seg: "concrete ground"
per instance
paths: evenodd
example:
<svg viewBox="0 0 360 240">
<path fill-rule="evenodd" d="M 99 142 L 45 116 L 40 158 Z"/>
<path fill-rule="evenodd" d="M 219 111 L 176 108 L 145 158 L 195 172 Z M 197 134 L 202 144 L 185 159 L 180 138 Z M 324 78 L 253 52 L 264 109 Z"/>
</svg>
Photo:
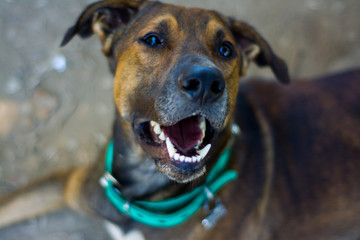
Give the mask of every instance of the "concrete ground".
<svg viewBox="0 0 360 240">
<path fill-rule="evenodd" d="M 0 197 L 55 169 L 92 162 L 109 137 L 114 108 L 112 101 L 112 78 L 100 49 L 100 45 L 96 37 L 83 41 L 77 37 L 64 48 L 58 48 L 66 28 L 72 25 L 80 12 L 92 0 L 64 1 L 36 0 L 2 0 L 0 4 L 0 175 Z M 360 66 L 360 0 L 273 0 L 269 1 L 261 0 L 167 0 L 182 5 L 204 7 L 217 10 L 229 16 L 244 20 L 256 27 L 270 43 L 275 51 L 288 62 L 290 71 L 292 77 L 307 77 Z M 102 220 L 82 216 L 65 209 L 55 213 L 0 230 L 0 240 L 22 239 L 95 239 L 110 239 L 103 227 Z M 252 66 L 249 75 L 272 77 L 270 71 Z"/>
</svg>

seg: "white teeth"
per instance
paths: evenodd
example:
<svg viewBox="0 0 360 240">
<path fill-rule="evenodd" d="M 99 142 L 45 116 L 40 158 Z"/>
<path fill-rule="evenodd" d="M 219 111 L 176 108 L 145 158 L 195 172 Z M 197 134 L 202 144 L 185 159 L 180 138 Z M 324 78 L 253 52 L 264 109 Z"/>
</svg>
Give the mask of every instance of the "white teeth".
<svg viewBox="0 0 360 240">
<path fill-rule="evenodd" d="M 161 134 L 161 129 L 159 124 L 155 124 L 157 125 L 153 126 L 154 133 L 158 135 Z"/>
<path fill-rule="evenodd" d="M 165 141 L 165 135 L 163 131 L 161 129 L 160 123 L 159 125 L 158 123 L 154 121 L 150 121 L 150 125 L 152 126 L 153 130 L 153 131 L 157 136 L 158 134 L 158 138 L 163 141 Z"/>
<path fill-rule="evenodd" d="M 164 132 L 161 129 L 161 125 L 154 121 L 150 121 L 150 124 L 153 130 L 153 131 L 158 137 L 161 141 L 165 141 L 166 139 Z M 199 128 L 200 128 L 202 132 L 202 136 L 201 140 L 199 140 L 195 149 L 198 149 L 202 143 L 204 138 L 205 138 L 206 126 L 206 122 L 205 117 L 201 117 L 199 121 Z"/>
<path fill-rule="evenodd" d="M 165 141 L 165 137 L 164 132 L 161 131 L 160 135 L 158 136 L 160 140 Z"/>
<path fill-rule="evenodd" d="M 175 153 L 176 153 L 176 149 L 175 148 L 171 142 L 169 138 L 166 138 L 166 145 L 169 155 L 170 158 L 173 158 Z"/>
<path fill-rule="evenodd" d="M 199 126 L 204 132 L 206 129 L 206 123 L 205 118 L 202 117 L 200 122 Z"/>
<path fill-rule="evenodd" d="M 179 153 L 175 153 L 173 156 L 173 160 L 180 162 L 193 163 L 200 162 L 202 159 L 200 155 L 192 156 L 192 157 L 180 155 Z"/>
<path fill-rule="evenodd" d="M 197 147 L 199 147 L 203 140 L 205 136 L 206 128 L 206 124 L 205 117 L 201 117 L 199 124 L 199 126 L 202 132 L 202 138 L 203 139 L 199 140 Z"/>
<path fill-rule="evenodd" d="M 158 124 L 154 121 L 150 121 L 150 125 L 153 127 Z"/>
<path fill-rule="evenodd" d="M 202 150 L 198 150 L 204 139 L 206 130 L 206 121 L 204 117 L 200 117 L 202 118 L 199 121 L 199 127 L 201 130 L 203 135 L 201 140 L 199 140 L 197 145 L 195 148 L 197 151 L 198 155 L 192 156 L 184 156 L 177 152 L 177 150 L 169 138 L 170 137 L 165 137 L 165 135 L 161 128 L 160 124 L 154 121 L 150 121 L 150 124 L 153 129 L 153 131 L 158 137 L 161 141 L 165 141 L 166 146 L 170 159 L 171 159 L 178 162 L 195 163 L 200 162 L 208 153 L 211 147 L 211 144 L 206 145 Z"/>
<path fill-rule="evenodd" d="M 196 152 L 200 155 L 198 155 L 190 157 L 188 156 L 184 156 L 178 153 L 176 149 L 172 143 L 171 142 L 169 138 L 166 138 L 166 141 L 165 141 L 168 153 L 170 158 L 176 161 L 184 162 L 189 163 L 193 163 L 200 162 L 206 155 L 209 151 L 211 147 L 211 144 L 209 144 L 203 149 Z"/>
<path fill-rule="evenodd" d="M 206 123 L 204 118 L 203 117 L 200 123 L 200 128 L 201 128 L 204 129 L 202 128 L 206 129 Z"/>
<path fill-rule="evenodd" d="M 203 160 L 209 151 L 211 147 L 211 144 L 206 145 L 202 150 L 197 151 L 197 153 L 201 156 L 201 160 L 202 158 Z"/>
</svg>

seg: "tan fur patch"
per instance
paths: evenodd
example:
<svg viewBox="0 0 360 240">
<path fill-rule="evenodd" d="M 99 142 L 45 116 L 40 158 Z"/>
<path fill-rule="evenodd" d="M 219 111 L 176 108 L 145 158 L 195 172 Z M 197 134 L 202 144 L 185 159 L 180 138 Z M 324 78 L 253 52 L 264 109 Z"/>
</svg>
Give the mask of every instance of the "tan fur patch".
<svg viewBox="0 0 360 240">
<path fill-rule="evenodd" d="M 88 209 L 83 209 L 85 208 L 83 204 L 81 202 L 81 197 L 82 193 L 81 191 L 84 181 L 84 180 L 87 176 L 89 172 L 89 167 L 83 167 L 74 170 L 68 180 L 66 184 L 64 193 L 65 197 L 65 200 L 68 206 L 72 208 L 74 210 L 79 211 L 84 210 L 88 212 L 92 212 Z"/>
</svg>

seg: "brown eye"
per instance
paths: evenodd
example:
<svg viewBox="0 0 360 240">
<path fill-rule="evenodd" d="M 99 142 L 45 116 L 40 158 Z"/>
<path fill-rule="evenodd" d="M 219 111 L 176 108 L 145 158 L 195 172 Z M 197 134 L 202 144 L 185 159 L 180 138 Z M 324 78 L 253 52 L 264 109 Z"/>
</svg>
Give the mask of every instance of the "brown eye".
<svg viewBox="0 0 360 240">
<path fill-rule="evenodd" d="M 151 34 L 148 34 L 142 38 L 142 40 L 147 46 L 152 47 L 156 47 L 162 44 L 162 43 L 158 35 L 153 33 L 149 33 Z"/>
<path fill-rule="evenodd" d="M 218 54 L 223 57 L 225 58 L 229 58 L 233 56 L 233 47 L 231 43 L 229 42 L 223 42 L 220 46 L 218 50 Z"/>
</svg>

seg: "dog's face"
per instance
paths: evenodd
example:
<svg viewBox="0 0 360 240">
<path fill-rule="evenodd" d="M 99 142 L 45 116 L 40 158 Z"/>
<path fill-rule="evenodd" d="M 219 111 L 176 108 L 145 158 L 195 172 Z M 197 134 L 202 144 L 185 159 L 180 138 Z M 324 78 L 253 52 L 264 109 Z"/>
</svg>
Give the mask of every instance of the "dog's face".
<svg viewBox="0 0 360 240">
<path fill-rule="evenodd" d="M 138 17 L 132 27 L 126 29 L 124 33 L 125 39 L 119 41 L 115 51 L 118 55 L 115 73 L 114 97 L 117 108 L 122 118 L 132 125 L 133 130 L 144 150 L 154 159 L 158 169 L 177 181 L 188 181 L 202 175 L 205 169 L 205 160 L 216 140 L 216 136 L 224 127 L 234 107 L 241 63 L 240 53 L 230 31 L 220 17 L 208 11 L 197 9 L 188 9 L 170 5 L 157 4 L 147 7 L 152 10 L 144 10 L 145 14 Z"/>
<path fill-rule="evenodd" d="M 288 81 L 286 65 L 273 52 L 264 39 L 245 23 L 229 19 L 215 12 L 202 9 L 193 9 L 154 2 L 144 2 L 125 0 L 109 1 L 92 4 L 84 11 L 73 28 L 70 28 L 64 39 L 64 45 L 76 34 L 86 37 L 96 32 L 103 45 L 103 52 L 108 57 L 110 65 L 115 75 L 114 84 L 114 100 L 123 126 L 130 137 L 134 137 L 149 157 L 153 158 L 158 169 L 170 178 L 180 182 L 187 182 L 197 178 L 203 174 L 206 168 L 206 161 L 212 154 L 212 149 L 231 118 L 235 106 L 239 77 L 244 74 L 248 62 L 254 60 L 260 65 L 269 65 L 279 79 L 284 82 Z"/>
</svg>

